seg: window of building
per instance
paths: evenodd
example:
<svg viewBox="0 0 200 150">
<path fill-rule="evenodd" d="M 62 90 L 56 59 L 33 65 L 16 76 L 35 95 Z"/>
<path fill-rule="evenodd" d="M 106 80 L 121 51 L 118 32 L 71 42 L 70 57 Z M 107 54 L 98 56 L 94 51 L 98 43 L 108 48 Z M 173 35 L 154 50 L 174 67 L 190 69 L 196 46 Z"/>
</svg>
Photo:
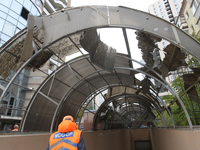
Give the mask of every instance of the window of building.
<svg viewBox="0 0 200 150">
<path fill-rule="evenodd" d="M 179 28 L 181 25 L 180 17 L 178 17 L 177 23 L 176 23 Z"/>
<path fill-rule="evenodd" d="M 17 20 L 10 16 L 8 16 L 7 19 L 7 21 L 15 25 L 17 24 Z"/>
<path fill-rule="evenodd" d="M 0 31 L 2 31 L 5 21 L 4 19 L 0 18 Z"/>
<path fill-rule="evenodd" d="M 2 42 L 3 40 L 4 42 L 8 41 L 11 37 L 10 37 L 7 35 L 3 33 L 1 35 Z"/>
<path fill-rule="evenodd" d="M 166 42 L 163 38 L 162 40 L 162 42 L 164 49 L 167 45 Z"/>
<path fill-rule="evenodd" d="M 38 11 L 36 8 L 37 7 L 32 6 L 31 11 L 30 11 L 32 15 L 36 16 Z"/>
<path fill-rule="evenodd" d="M 16 28 L 15 34 L 17 34 L 21 29 Z"/>
<path fill-rule="evenodd" d="M 196 1 L 197 7 L 199 4 L 200 0 L 193 0 Z"/>
<path fill-rule="evenodd" d="M 4 12 L 0 11 L 0 17 L 2 18 L 6 18 L 7 13 L 6 15 Z"/>
<path fill-rule="evenodd" d="M 12 10 L 18 14 L 20 14 L 21 13 L 22 5 L 17 2 L 18 1 L 13 0 L 11 7 Z"/>
<path fill-rule="evenodd" d="M 165 16 L 164 12 L 161 12 L 161 15 L 163 19 L 166 19 Z"/>
<path fill-rule="evenodd" d="M 164 16 L 161 17 L 166 20 L 166 17 Z"/>
<path fill-rule="evenodd" d="M 19 76 L 19 80 L 23 80 L 23 78 L 24 74 L 22 73 L 20 73 Z"/>
<path fill-rule="evenodd" d="M 162 8 L 162 6 L 161 2 L 158 2 L 159 7 Z"/>
<path fill-rule="evenodd" d="M 194 0 L 193 1 L 191 5 L 191 9 L 194 16 L 195 13 L 197 8 L 197 2 Z"/>
<path fill-rule="evenodd" d="M 180 10 L 180 8 L 176 8 L 177 13 L 179 14 Z"/>
<path fill-rule="evenodd" d="M 194 31 L 194 27 L 195 26 L 191 25 L 192 34 Z"/>
<path fill-rule="evenodd" d="M 23 4 L 23 1 L 25 0 L 16 0 L 21 4 Z"/>
<path fill-rule="evenodd" d="M 11 109 L 8 109 L 7 114 L 9 117 L 11 115 L 12 111 L 12 106 L 13 108 L 15 98 L 13 97 L 10 98 L 9 106 L 7 106 Z"/>
<path fill-rule="evenodd" d="M 14 34 L 15 29 L 15 25 L 12 24 L 8 22 L 6 22 L 3 29 L 3 33 L 4 33 L 9 36 L 12 37 Z"/>
<path fill-rule="evenodd" d="M 21 12 L 21 16 L 26 20 L 27 20 L 29 12 L 25 7 L 23 7 Z"/>
<path fill-rule="evenodd" d="M 1 11 L 7 14 L 9 10 L 9 9 L 5 7 L 0 4 L 1 6 Z"/>
<path fill-rule="evenodd" d="M 173 0 L 175 5 L 176 3 L 177 5 L 177 0 Z"/>
<path fill-rule="evenodd" d="M 25 20 L 21 15 L 19 18 L 19 22 L 25 26 L 27 25 L 27 20 Z"/>
<path fill-rule="evenodd" d="M 186 19 L 187 21 L 189 17 L 189 16 L 188 12 L 186 11 L 185 15 Z"/>
<path fill-rule="evenodd" d="M 16 19 L 20 18 L 19 17 L 19 15 L 13 11 L 11 9 L 9 12 L 9 15 Z"/>
<path fill-rule="evenodd" d="M 24 25 L 19 22 L 18 21 L 17 27 L 22 30 L 24 27 L 25 29 L 25 25 Z"/>
<path fill-rule="evenodd" d="M 199 16 L 197 23 L 197 24 L 200 29 L 200 18 Z"/>
<path fill-rule="evenodd" d="M 32 2 L 29 0 L 25 0 L 24 3 L 24 5 L 23 5 L 27 10 L 31 10 Z"/>
<path fill-rule="evenodd" d="M 0 3 L 9 8 L 11 4 L 12 0 L 0 0 Z"/>
<path fill-rule="evenodd" d="M 157 5 L 153 5 L 155 15 L 158 16 L 158 12 L 156 6 Z"/>
</svg>

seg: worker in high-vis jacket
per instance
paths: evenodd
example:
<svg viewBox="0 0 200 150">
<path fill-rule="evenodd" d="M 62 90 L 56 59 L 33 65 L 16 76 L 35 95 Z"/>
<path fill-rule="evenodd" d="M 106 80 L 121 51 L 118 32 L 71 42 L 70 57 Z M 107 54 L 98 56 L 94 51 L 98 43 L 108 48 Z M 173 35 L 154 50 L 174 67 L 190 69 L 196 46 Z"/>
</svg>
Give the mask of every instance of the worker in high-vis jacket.
<svg viewBox="0 0 200 150">
<path fill-rule="evenodd" d="M 18 131 L 19 129 L 19 127 L 16 123 L 14 126 L 14 129 L 10 131 Z"/>
<path fill-rule="evenodd" d="M 46 150 L 86 150 L 85 144 L 83 139 L 82 132 L 81 130 L 77 130 L 77 126 L 72 116 L 66 116 L 62 119 L 64 120 L 59 124 L 58 129 L 58 131 L 54 133 L 50 136 L 49 142 L 47 147 Z"/>
</svg>

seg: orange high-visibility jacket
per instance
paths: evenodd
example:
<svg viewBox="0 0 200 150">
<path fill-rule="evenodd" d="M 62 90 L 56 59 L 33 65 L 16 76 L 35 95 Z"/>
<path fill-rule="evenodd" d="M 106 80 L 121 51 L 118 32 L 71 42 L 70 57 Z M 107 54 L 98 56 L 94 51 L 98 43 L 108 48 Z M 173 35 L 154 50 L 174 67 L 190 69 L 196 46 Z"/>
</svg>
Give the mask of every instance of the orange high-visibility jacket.
<svg viewBox="0 0 200 150">
<path fill-rule="evenodd" d="M 56 150 L 60 148 L 66 149 L 65 148 L 67 149 L 65 150 L 78 150 L 78 148 L 77 147 L 80 139 L 81 131 L 79 130 L 75 130 L 73 131 L 65 133 L 57 132 L 56 132 L 51 135 L 49 143 L 50 145 L 49 149 L 52 150 Z"/>
<path fill-rule="evenodd" d="M 80 138 L 82 131 L 77 129 L 76 123 L 67 120 L 62 122 L 61 122 L 58 127 L 58 131 L 54 133 L 50 136 L 49 143 L 49 149 L 52 150 L 62 149 L 69 150 L 78 150 L 78 144 L 80 140 Z"/>
</svg>

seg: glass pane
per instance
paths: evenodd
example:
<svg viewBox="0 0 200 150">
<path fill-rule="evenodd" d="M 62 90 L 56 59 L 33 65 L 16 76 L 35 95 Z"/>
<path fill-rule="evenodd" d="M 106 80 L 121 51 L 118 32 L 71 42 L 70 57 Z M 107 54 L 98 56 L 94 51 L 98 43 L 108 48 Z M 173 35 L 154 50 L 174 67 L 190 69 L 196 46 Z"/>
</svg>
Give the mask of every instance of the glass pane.
<svg viewBox="0 0 200 150">
<path fill-rule="evenodd" d="M 0 4 L 0 10 L 6 13 L 8 13 L 8 11 L 9 9 Z"/>
<path fill-rule="evenodd" d="M 2 40 L 1 43 L 4 44 L 6 42 Z"/>
<path fill-rule="evenodd" d="M 191 8 L 193 15 L 194 15 L 196 11 L 196 9 L 193 4 Z"/>
<path fill-rule="evenodd" d="M 26 21 L 28 19 L 28 15 L 30 12 L 24 7 L 22 8 L 21 17 L 23 17 Z"/>
<path fill-rule="evenodd" d="M 14 33 L 16 27 L 12 24 L 8 22 L 6 22 L 3 29 L 3 32 L 7 35 L 11 37 L 15 34 Z"/>
<path fill-rule="evenodd" d="M 0 4 L 1 3 L 6 6 L 9 7 L 10 7 L 12 0 L 0 0 Z"/>
<path fill-rule="evenodd" d="M 7 21 L 15 25 L 17 24 L 17 20 L 10 16 L 8 16 L 7 19 Z"/>
<path fill-rule="evenodd" d="M 18 14 L 10 10 L 9 13 L 9 15 L 18 20 L 19 16 Z"/>
<path fill-rule="evenodd" d="M 2 18 L 6 18 L 6 14 L 1 11 L 0 12 L 0 17 Z"/>
<path fill-rule="evenodd" d="M 11 9 L 18 14 L 20 14 L 21 13 L 22 5 L 17 2 L 14 0 L 11 6 Z"/>
<path fill-rule="evenodd" d="M 21 4 L 23 4 L 23 1 L 25 0 L 16 0 Z"/>
<path fill-rule="evenodd" d="M 22 17 L 20 15 L 19 20 L 19 22 L 26 26 L 27 25 L 27 21 Z"/>
<path fill-rule="evenodd" d="M 24 25 L 19 22 L 18 21 L 17 27 L 22 30 L 23 29 L 25 28 L 25 25 Z"/>
<path fill-rule="evenodd" d="M 25 0 L 24 3 L 24 5 L 23 5 L 26 9 L 30 11 L 31 10 L 32 2 L 29 1 L 31 0 Z"/>
<path fill-rule="evenodd" d="M 198 22 L 198 26 L 200 27 L 200 19 Z"/>
<path fill-rule="evenodd" d="M 1 38 L 2 40 L 6 42 L 7 41 L 11 38 L 10 37 L 2 33 Z"/>
<path fill-rule="evenodd" d="M 0 47 L 3 45 L 0 41 Z"/>
<path fill-rule="evenodd" d="M 16 35 L 20 30 L 17 28 L 15 32 Z"/>
<path fill-rule="evenodd" d="M 2 31 L 5 21 L 5 20 L 0 18 L 0 31 Z"/>
<path fill-rule="evenodd" d="M 39 12 L 38 13 L 37 11 L 36 16 L 41 16 Z"/>
<path fill-rule="evenodd" d="M 34 4 L 31 9 L 31 14 L 35 16 L 37 15 L 37 11 L 39 11 L 35 8 Z"/>
</svg>

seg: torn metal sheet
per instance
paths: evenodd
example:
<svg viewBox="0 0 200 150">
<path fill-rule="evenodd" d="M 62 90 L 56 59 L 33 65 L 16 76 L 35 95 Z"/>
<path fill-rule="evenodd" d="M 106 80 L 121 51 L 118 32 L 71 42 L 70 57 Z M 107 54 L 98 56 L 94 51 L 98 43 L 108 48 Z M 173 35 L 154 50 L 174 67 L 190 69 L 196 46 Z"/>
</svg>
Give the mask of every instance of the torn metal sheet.
<svg viewBox="0 0 200 150">
<path fill-rule="evenodd" d="M 28 29 L 24 45 L 22 49 L 21 57 L 20 60 L 21 62 L 25 61 L 33 55 L 33 46 L 32 41 L 33 43 L 33 38 L 34 22 L 34 18 L 33 16 L 29 14 L 28 16 L 28 20 L 27 29 Z"/>
<path fill-rule="evenodd" d="M 187 92 L 188 95 L 190 100 L 193 101 L 194 101 L 199 104 L 200 104 L 200 100 L 198 94 L 198 93 L 194 84 L 195 83 L 197 82 L 199 77 L 200 77 L 200 69 L 198 68 L 192 68 L 193 71 L 194 69 L 194 73 L 190 74 L 185 74 L 182 76 L 183 78 L 185 91 L 186 90 L 189 88 L 189 90 Z"/>
<path fill-rule="evenodd" d="M 105 27 L 126 27 L 138 30 L 152 34 L 161 38 L 165 39 L 184 50 L 189 52 L 192 55 L 199 60 L 200 56 L 200 46 L 199 42 L 177 27 L 162 19 L 152 15 L 148 13 L 142 12 L 134 9 L 118 6 L 120 7 L 100 6 L 81 6 L 83 7 L 69 8 L 48 16 L 40 17 L 35 17 L 35 25 L 39 27 L 44 29 L 45 37 L 43 47 L 46 47 L 51 44 L 65 36 L 75 33 L 78 31 L 82 31 L 87 29 Z"/>
<path fill-rule="evenodd" d="M 165 65 L 166 66 L 167 66 L 169 71 L 174 71 L 178 69 L 176 68 L 183 66 L 187 66 L 187 64 L 185 60 L 186 58 L 186 53 L 178 47 L 174 46 L 176 45 L 170 44 L 163 50 L 166 52 L 165 57 L 163 61 L 163 62 Z"/>
<path fill-rule="evenodd" d="M 96 29 L 91 29 L 93 30 L 84 31 L 81 36 L 80 42 L 82 46 L 90 55 L 91 61 L 95 64 L 102 68 L 111 72 L 113 71 L 116 58 L 116 49 L 113 48 L 107 45 L 100 40 L 100 36 L 97 33 Z"/>
</svg>

